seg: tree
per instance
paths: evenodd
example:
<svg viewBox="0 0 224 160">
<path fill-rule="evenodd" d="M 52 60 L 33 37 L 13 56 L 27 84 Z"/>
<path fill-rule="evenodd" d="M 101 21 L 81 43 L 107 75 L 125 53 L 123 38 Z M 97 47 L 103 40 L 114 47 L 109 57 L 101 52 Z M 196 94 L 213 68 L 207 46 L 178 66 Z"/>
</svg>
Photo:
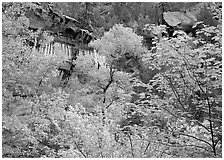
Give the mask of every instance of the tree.
<svg viewBox="0 0 224 160">
<path fill-rule="evenodd" d="M 3 113 L 3 135 L 4 139 L 3 144 L 3 157 L 40 157 L 42 153 L 38 136 L 36 137 L 36 133 L 30 125 L 34 123 L 40 123 L 48 118 L 40 118 L 44 115 L 41 113 L 38 118 L 39 105 L 43 102 L 39 103 L 38 98 L 40 98 L 44 92 L 48 94 L 54 92 L 52 85 L 56 77 L 56 65 L 61 61 L 61 57 L 49 57 L 43 56 L 43 53 L 37 51 L 33 51 L 31 47 L 25 43 L 27 39 L 29 39 L 34 33 L 28 30 L 29 25 L 29 21 L 25 16 L 26 4 L 22 3 L 7 3 L 2 6 L 6 7 L 3 14 L 3 33 L 2 38 L 3 46 L 2 50 L 3 68 L 2 73 L 3 77 L 2 81 L 3 87 L 2 86 L 3 103 L 2 107 Z M 47 126 L 50 120 L 47 120 L 46 125 Z"/>
<path fill-rule="evenodd" d="M 156 87 L 163 95 L 153 94 L 153 90 L 150 89 L 150 103 L 152 106 L 156 105 L 157 107 L 171 115 L 172 119 L 168 120 L 167 126 L 175 139 L 175 146 L 183 145 L 187 148 L 192 146 L 198 148 L 199 152 L 193 151 L 195 152 L 189 151 L 190 156 L 212 156 L 217 157 L 221 156 L 221 139 L 219 138 L 221 134 L 221 118 L 222 120 L 221 111 L 221 94 L 222 89 L 221 84 L 221 72 L 222 74 L 221 65 L 221 37 L 219 28 L 211 26 L 206 26 L 197 32 L 199 38 L 192 38 L 183 33 L 176 38 L 167 39 L 167 38 L 162 39 L 157 45 L 157 50 L 153 57 L 153 61 L 151 62 L 153 68 L 160 68 L 165 65 L 168 69 L 163 73 L 158 73 L 151 82 L 152 86 Z M 199 153 L 201 149 L 206 151 L 204 155 Z"/>
<path fill-rule="evenodd" d="M 100 39 L 94 41 L 89 44 L 98 51 L 101 56 L 105 56 L 105 60 L 107 65 L 111 71 L 115 71 L 114 74 L 116 74 L 118 70 L 122 73 L 119 77 L 122 75 L 122 78 L 125 74 L 121 72 L 131 73 L 132 76 L 127 79 L 123 79 L 121 84 L 125 82 L 133 87 L 137 87 L 143 84 L 137 77 L 139 71 L 142 65 L 140 65 L 142 56 L 144 55 L 146 50 L 142 45 L 142 37 L 138 36 L 131 28 L 126 28 L 121 25 L 116 25 Z M 135 157 L 142 156 L 147 156 L 147 152 L 149 145 L 155 142 L 154 146 L 163 147 L 154 141 L 159 137 L 152 138 L 157 132 L 155 128 L 150 126 L 146 129 L 143 127 L 148 125 L 152 119 L 146 119 L 146 113 L 144 107 L 126 101 L 124 104 L 124 108 L 122 112 L 123 117 L 120 117 L 117 121 L 120 127 L 116 129 L 116 141 L 122 145 L 130 146 L 130 152 L 127 156 Z M 152 149 L 148 151 L 155 154 L 161 155 L 160 151 Z M 129 92 L 129 96 L 133 96 L 134 92 Z M 153 140 L 148 142 L 146 140 L 150 137 Z M 131 41 L 127 41 L 128 38 Z M 147 133 L 151 133 L 150 135 Z"/>
<path fill-rule="evenodd" d="M 105 35 L 101 38 L 89 44 L 93 47 L 100 52 L 98 53 L 106 57 L 106 62 L 114 67 L 118 69 L 119 68 L 124 71 L 127 66 L 127 65 L 131 65 L 132 69 L 134 67 L 138 68 L 138 64 L 132 64 L 135 63 L 139 63 L 133 61 L 136 60 L 144 53 L 145 49 L 142 45 L 142 37 L 141 37 L 134 33 L 134 31 L 130 28 L 126 28 L 121 25 L 116 25 L 112 28 L 111 28 L 109 32 L 105 33 Z M 131 41 L 127 41 L 128 38 Z"/>
<path fill-rule="evenodd" d="M 222 112 L 221 96 L 222 66 L 221 15 L 220 4 L 214 3 L 209 6 L 217 21 L 218 26 L 207 26 L 200 22 L 201 28 L 198 28 L 196 37 L 190 37 L 183 31 L 175 31 L 175 37 L 165 37 L 161 34 L 166 34 L 165 26 L 145 25 L 151 19 L 150 15 L 151 3 L 120 3 L 115 6 L 111 3 L 80 3 L 76 6 L 67 6 L 70 4 L 57 4 L 56 6 L 75 16 L 79 15 L 88 16 L 89 12 L 93 13 L 93 19 L 101 15 L 105 21 L 103 25 L 97 24 L 97 19 L 93 24 L 94 29 L 98 29 L 105 33 L 99 38 L 89 44 L 95 50 L 91 53 L 83 51 L 78 54 L 69 80 L 65 86 L 61 87 L 59 83 L 57 67 L 63 59 L 60 49 L 56 49 L 59 54 L 51 55 L 46 55 L 40 50 L 34 50 L 32 46 L 28 45 L 27 40 L 34 42 L 41 34 L 45 40 L 40 43 L 52 38 L 47 32 L 29 30 L 29 21 L 25 15 L 27 7 L 37 7 L 31 3 L 3 3 L 2 52 L 3 63 L 2 73 L 3 77 L 2 82 L 2 135 L 3 157 L 40 158 L 48 157 L 61 158 L 99 158 L 130 157 L 134 158 L 169 157 L 221 157 L 222 149 Z M 148 50 L 143 45 L 144 41 L 142 37 L 136 34 L 135 30 L 125 26 L 129 25 L 133 19 L 137 22 L 133 25 L 150 37 L 153 42 L 152 49 Z M 122 21 L 120 16 L 127 12 L 129 18 L 127 24 L 115 24 Z M 141 24 L 144 29 L 142 29 L 137 18 L 141 14 Z M 81 10 L 70 12 L 74 7 Z M 112 18 L 116 11 L 117 17 Z M 119 13 L 123 8 L 123 12 Z"/>
</svg>

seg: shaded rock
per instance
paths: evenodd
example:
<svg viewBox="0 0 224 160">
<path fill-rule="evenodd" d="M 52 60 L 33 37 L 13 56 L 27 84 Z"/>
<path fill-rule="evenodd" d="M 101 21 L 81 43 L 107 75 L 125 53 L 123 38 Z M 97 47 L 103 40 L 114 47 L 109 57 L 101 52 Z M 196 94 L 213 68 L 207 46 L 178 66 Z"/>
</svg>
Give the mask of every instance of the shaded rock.
<svg viewBox="0 0 224 160">
<path fill-rule="evenodd" d="M 175 29 L 179 29 L 185 31 L 187 33 L 188 33 L 192 32 L 192 28 L 193 26 L 197 21 L 197 19 L 195 15 L 189 12 L 181 13 L 183 12 L 164 12 L 163 15 L 165 21 L 169 26 L 174 28 Z"/>
</svg>

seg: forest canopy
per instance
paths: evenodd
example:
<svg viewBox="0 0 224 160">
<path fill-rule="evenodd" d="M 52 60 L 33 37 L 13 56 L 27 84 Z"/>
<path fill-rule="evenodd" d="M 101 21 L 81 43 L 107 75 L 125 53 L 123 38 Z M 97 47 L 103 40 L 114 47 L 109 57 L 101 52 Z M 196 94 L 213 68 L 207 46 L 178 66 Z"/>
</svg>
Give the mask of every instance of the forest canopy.
<svg viewBox="0 0 224 160">
<path fill-rule="evenodd" d="M 222 3 L 216 2 L 118 2 L 39 2 L 2 2 L 2 158 L 9 158 L 222 158 Z"/>
</svg>

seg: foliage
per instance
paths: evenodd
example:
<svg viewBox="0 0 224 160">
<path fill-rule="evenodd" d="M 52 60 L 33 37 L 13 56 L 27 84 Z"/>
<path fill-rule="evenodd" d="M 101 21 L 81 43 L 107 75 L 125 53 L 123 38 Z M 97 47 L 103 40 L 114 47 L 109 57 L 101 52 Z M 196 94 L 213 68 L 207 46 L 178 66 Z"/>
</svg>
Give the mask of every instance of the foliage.
<svg viewBox="0 0 224 160">
<path fill-rule="evenodd" d="M 154 91 L 150 89 L 150 104 L 154 106 L 155 105 L 160 109 L 172 115 L 173 118 L 170 119 L 167 124 L 168 130 L 177 136 L 178 141 L 175 142 L 175 144 L 198 147 L 198 148 L 202 148 L 208 152 L 203 155 L 198 152 L 193 152 L 191 156 L 220 156 L 221 139 L 219 138 L 221 134 L 221 124 L 222 120 L 221 109 L 221 95 L 222 89 L 221 85 L 222 65 L 221 63 L 222 59 L 220 35 L 220 29 L 213 27 L 206 26 L 198 32 L 198 38 L 191 38 L 186 35 L 181 35 L 176 38 L 169 39 L 165 38 L 160 41 L 157 45 L 157 51 L 153 56 L 153 61 L 150 62 L 152 68 L 159 68 L 164 65 L 168 67 L 164 73 L 160 73 L 156 75 L 150 84 L 163 94 L 153 94 Z M 176 155 L 180 157 L 185 155 Z"/>
<path fill-rule="evenodd" d="M 222 151 L 222 99 L 221 95 L 222 89 L 222 51 L 221 13 L 218 3 L 210 6 L 219 23 L 215 26 L 209 26 L 202 23 L 202 27 L 198 29 L 196 37 L 189 37 L 184 31 L 175 31 L 175 37 L 164 37 L 166 26 L 144 25 L 150 22 L 148 14 L 150 4 L 144 5 L 140 3 L 98 3 L 89 6 L 83 2 L 76 6 L 69 7 L 63 3 L 60 7 L 65 6 L 63 12 L 68 13 L 72 9 L 76 8 L 81 10 L 70 12 L 80 16 L 86 13 L 85 7 L 89 7 L 87 11 L 102 17 L 103 25 L 92 23 L 95 29 L 102 27 L 102 33 L 105 28 L 110 29 L 102 37 L 91 42 L 90 46 L 96 50 L 92 53 L 83 52 L 78 55 L 74 63 L 75 67 L 68 83 L 65 87 L 60 87 L 59 83 L 57 67 L 65 57 L 58 47 L 58 54 L 52 55 L 47 55 L 26 44 L 28 39 L 34 42 L 41 36 L 43 44 L 51 41 L 52 36 L 39 30 L 35 32 L 29 30 L 29 21 L 25 16 L 27 3 L 3 3 L 2 44 L 2 146 L 2 157 L 13 158 L 82 158 L 157 158 L 192 157 L 196 158 L 207 157 L 221 157 Z M 143 45 L 143 38 L 134 32 L 144 31 L 145 36 L 152 36 L 153 48 L 148 51 Z M 140 30 L 134 30 L 126 26 L 132 24 Z M 126 21 L 120 17 L 124 14 L 128 17 Z M 118 16 L 113 19 L 104 18 Z M 94 18 L 85 20 L 93 21 Z M 119 22 L 127 24 L 115 24 Z M 142 12 L 142 16 L 137 18 Z M 134 99 L 134 95 L 138 96 Z"/>
<path fill-rule="evenodd" d="M 106 61 L 109 65 L 118 66 L 118 68 L 125 70 L 125 68 L 127 69 L 131 67 L 132 69 L 140 67 L 139 66 L 139 60 L 140 56 L 144 53 L 145 49 L 142 45 L 142 37 L 135 34 L 133 30 L 130 28 L 126 28 L 121 25 L 116 25 L 112 28 L 111 28 L 109 32 L 105 33 L 103 37 L 90 43 L 90 46 L 94 47 L 98 51 L 100 55 L 102 55 L 106 57 Z M 126 40 L 128 39 L 129 41 Z"/>
<path fill-rule="evenodd" d="M 3 77 L 2 81 L 3 85 L 2 89 L 3 101 L 2 109 L 3 111 L 3 136 L 5 140 L 3 143 L 3 156 L 8 157 L 39 157 L 38 148 L 38 140 L 33 136 L 33 132 L 28 128 L 29 122 L 33 122 L 29 117 L 36 117 L 33 111 L 38 96 L 42 95 L 43 91 L 48 93 L 52 93 L 52 85 L 56 75 L 55 69 L 57 64 L 61 61 L 61 57 L 45 57 L 42 53 L 35 51 L 25 43 L 24 43 L 27 38 L 29 38 L 28 24 L 29 20 L 25 18 L 24 14 L 19 14 L 17 18 L 8 16 L 12 9 L 19 11 L 24 7 L 21 3 L 14 3 L 6 9 L 3 15 L 4 18 L 3 23 L 3 37 L 2 41 L 3 45 L 2 51 L 3 67 L 2 73 Z"/>
</svg>

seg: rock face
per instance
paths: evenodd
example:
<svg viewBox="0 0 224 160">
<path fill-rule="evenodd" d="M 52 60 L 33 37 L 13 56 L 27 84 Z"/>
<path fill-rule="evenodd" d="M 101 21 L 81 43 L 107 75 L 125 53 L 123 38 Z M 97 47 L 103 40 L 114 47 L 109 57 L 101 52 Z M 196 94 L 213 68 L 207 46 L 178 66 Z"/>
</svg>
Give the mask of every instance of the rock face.
<svg viewBox="0 0 224 160">
<path fill-rule="evenodd" d="M 90 24 L 85 24 L 81 23 L 75 19 L 65 15 L 60 14 L 53 10 L 51 6 L 46 5 L 48 6 L 37 5 L 33 4 L 28 10 L 26 14 L 27 18 L 29 18 L 30 22 L 30 28 L 37 29 L 45 30 L 50 32 L 53 33 L 57 41 L 59 41 L 63 43 L 62 41 L 66 41 L 64 43 L 68 45 L 74 46 L 74 43 L 81 44 L 88 44 L 94 37 L 91 32 L 93 31 L 93 29 Z"/>
<path fill-rule="evenodd" d="M 66 60 L 58 66 L 59 74 L 58 78 L 60 81 L 59 86 L 64 87 L 66 86 L 72 73 L 75 66 L 73 63 L 73 60 L 76 60 L 78 53 L 79 55 L 79 50 L 89 50 L 93 49 L 87 45 L 95 37 L 92 35 L 93 29 L 90 25 L 86 23 L 80 22 L 75 19 L 57 12 L 47 3 L 41 3 L 35 4 L 31 3 L 31 4 L 27 11 L 26 16 L 30 21 L 30 29 L 36 30 L 40 30 L 50 32 L 53 37 L 51 42 L 47 45 L 46 54 L 50 54 L 54 53 L 54 46 L 55 42 L 65 46 L 65 52 L 61 52 L 60 54 L 69 55 L 68 59 Z"/>
</svg>

